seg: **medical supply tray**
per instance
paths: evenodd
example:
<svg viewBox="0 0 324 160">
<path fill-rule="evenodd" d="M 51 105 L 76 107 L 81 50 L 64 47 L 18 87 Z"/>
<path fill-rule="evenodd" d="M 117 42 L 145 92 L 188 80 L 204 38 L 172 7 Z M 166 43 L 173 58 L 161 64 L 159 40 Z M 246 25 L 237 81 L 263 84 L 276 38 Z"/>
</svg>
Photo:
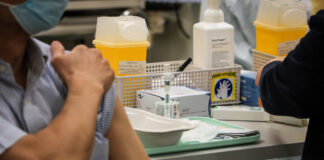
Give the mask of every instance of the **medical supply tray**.
<svg viewBox="0 0 324 160">
<path fill-rule="evenodd" d="M 249 144 L 257 142 L 260 140 L 260 134 L 255 135 L 230 139 L 213 139 L 206 142 L 200 142 L 196 141 L 188 142 L 180 142 L 176 145 L 164 147 L 154 148 L 146 148 L 146 152 L 151 156 L 154 155 L 171 153 L 189 151 L 206 149 L 217 148 L 223 147 L 240 145 L 245 144 Z M 221 121 L 215 119 L 203 117 L 192 117 L 194 118 L 189 118 L 189 120 L 198 120 L 214 126 L 221 127 L 239 129 L 245 129 L 245 128 L 235 125 Z"/>
<path fill-rule="evenodd" d="M 171 83 L 171 86 L 186 86 L 208 91 L 211 92 L 212 85 L 212 78 L 214 74 L 231 73 L 235 73 L 235 84 L 233 84 L 233 99 L 223 99 L 211 102 L 212 105 L 229 104 L 236 104 L 240 103 L 240 76 L 241 66 L 237 65 L 229 67 L 221 68 L 210 69 L 204 70 L 197 68 L 190 64 L 184 72 L 176 72 L 178 68 L 182 65 L 184 61 L 168 61 L 170 62 L 148 63 L 146 65 L 146 75 L 122 76 L 116 76 L 114 83 L 115 88 L 122 101 L 124 106 L 133 107 L 133 109 L 136 105 L 136 91 L 144 89 L 153 89 L 160 88 L 164 86 L 164 78 L 163 73 L 168 70 L 172 72 L 176 76 Z M 170 64 L 170 68 L 165 68 L 166 64 Z"/>
</svg>

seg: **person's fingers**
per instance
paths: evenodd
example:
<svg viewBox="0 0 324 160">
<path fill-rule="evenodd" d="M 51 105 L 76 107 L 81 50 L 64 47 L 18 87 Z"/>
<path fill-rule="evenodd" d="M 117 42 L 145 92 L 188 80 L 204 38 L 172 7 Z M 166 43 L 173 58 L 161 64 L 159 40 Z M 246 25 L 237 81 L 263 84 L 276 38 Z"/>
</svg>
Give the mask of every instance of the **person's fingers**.
<svg viewBox="0 0 324 160">
<path fill-rule="evenodd" d="M 63 56 L 65 54 L 65 50 L 63 45 L 58 41 L 53 41 L 51 45 L 52 56 L 53 58 L 59 56 Z"/>
<path fill-rule="evenodd" d="M 101 50 L 99 50 L 95 48 L 91 48 L 90 47 L 89 52 L 91 52 L 100 57 L 102 57 L 102 55 L 100 51 Z"/>
<path fill-rule="evenodd" d="M 263 69 L 263 67 L 259 69 L 256 76 L 255 83 L 256 86 L 259 86 L 260 77 Z"/>
<path fill-rule="evenodd" d="M 286 56 L 282 56 L 284 57 L 278 57 L 273 59 L 268 62 L 269 63 L 276 61 L 281 61 L 281 62 L 285 60 Z"/>
<path fill-rule="evenodd" d="M 82 44 L 80 44 L 76 46 L 72 49 L 71 53 L 72 52 L 85 53 L 89 52 L 89 48 L 86 46 Z"/>
</svg>

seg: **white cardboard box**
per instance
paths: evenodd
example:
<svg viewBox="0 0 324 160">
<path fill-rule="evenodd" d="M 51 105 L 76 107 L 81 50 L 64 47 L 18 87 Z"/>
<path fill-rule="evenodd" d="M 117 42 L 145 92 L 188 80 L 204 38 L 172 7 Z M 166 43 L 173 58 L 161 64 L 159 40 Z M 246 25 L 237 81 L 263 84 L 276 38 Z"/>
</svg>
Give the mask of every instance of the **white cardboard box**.
<svg viewBox="0 0 324 160">
<path fill-rule="evenodd" d="M 277 116 L 271 115 L 264 111 L 265 110 L 261 107 L 252 107 L 244 105 L 232 105 L 228 106 L 218 106 L 214 108 L 211 109 L 213 119 L 214 118 L 220 120 L 226 120 L 247 121 L 266 121 L 264 122 L 270 121 L 274 122 L 283 123 L 296 126 L 303 127 L 308 125 L 308 120 L 306 119 L 298 119 L 293 117 L 281 116 Z"/>
<path fill-rule="evenodd" d="M 183 117 L 210 117 L 211 114 L 210 109 L 210 92 L 205 91 L 197 89 L 195 89 L 183 86 L 176 86 L 170 88 L 170 99 L 172 100 L 176 100 L 180 101 L 179 108 L 179 112 L 180 118 Z M 136 108 L 137 108 L 148 111 L 154 113 L 155 111 L 155 102 L 160 100 L 164 100 L 165 95 L 164 88 L 157 88 L 159 89 L 147 90 L 140 90 L 136 92 Z"/>
<path fill-rule="evenodd" d="M 292 125 L 302 127 L 304 127 L 308 125 L 308 119 L 300 119 L 292 117 L 284 116 L 279 116 L 271 115 L 270 117 L 271 121 L 276 122 Z"/>
<path fill-rule="evenodd" d="M 270 115 L 264 111 L 264 109 L 260 107 L 252 107 L 244 105 L 233 105 L 231 106 L 220 106 L 213 108 L 212 109 L 212 117 L 219 120 L 228 120 L 247 121 L 270 121 Z"/>
</svg>

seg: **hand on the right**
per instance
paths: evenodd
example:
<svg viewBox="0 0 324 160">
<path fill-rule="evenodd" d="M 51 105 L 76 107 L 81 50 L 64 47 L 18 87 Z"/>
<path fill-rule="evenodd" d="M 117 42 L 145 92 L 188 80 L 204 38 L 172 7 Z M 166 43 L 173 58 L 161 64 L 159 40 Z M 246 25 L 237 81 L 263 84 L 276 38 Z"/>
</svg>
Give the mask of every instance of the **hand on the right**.
<svg viewBox="0 0 324 160">
<path fill-rule="evenodd" d="M 93 48 L 89 48 L 83 45 L 79 45 L 74 48 L 69 54 L 65 54 L 64 46 L 58 41 L 54 41 L 51 46 L 52 50 L 52 59 L 51 63 L 63 82 L 66 84 L 69 89 L 74 88 L 78 88 L 91 87 L 99 87 L 105 93 L 111 86 L 114 79 L 114 73 L 106 59 L 102 58 L 101 53 L 99 50 Z"/>
<path fill-rule="evenodd" d="M 259 83 L 261 76 L 262 72 L 265 65 L 261 67 L 258 71 L 256 76 L 255 85 L 258 86 L 259 86 L 260 81 Z M 266 65 L 272 62 L 277 61 L 281 61 L 281 62 L 285 60 L 286 57 L 284 56 L 282 57 L 278 57 L 273 59 L 269 61 Z"/>
</svg>

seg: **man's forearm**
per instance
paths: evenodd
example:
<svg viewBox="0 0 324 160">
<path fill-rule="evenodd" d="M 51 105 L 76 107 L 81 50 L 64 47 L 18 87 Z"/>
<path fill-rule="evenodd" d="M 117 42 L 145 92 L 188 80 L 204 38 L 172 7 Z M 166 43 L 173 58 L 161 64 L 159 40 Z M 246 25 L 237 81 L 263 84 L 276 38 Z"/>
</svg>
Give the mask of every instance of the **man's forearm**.
<svg viewBox="0 0 324 160">
<path fill-rule="evenodd" d="M 85 90 L 83 86 L 82 90 L 77 89 L 73 91 L 69 90 L 68 96 L 61 112 L 47 127 L 35 134 L 25 136 L 7 151 L 1 158 L 6 159 L 40 159 L 53 160 L 57 159 L 62 160 L 67 159 L 72 160 L 77 159 L 75 160 L 89 159 L 91 155 L 94 142 L 96 122 L 96 119 L 99 105 L 104 91 L 95 87 L 89 87 Z"/>
<path fill-rule="evenodd" d="M 67 98 L 61 113 L 60 113 L 48 127 L 44 132 L 50 132 L 53 136 L 57 136 L 53 139 L 59 139 L 63 150 L 60 152 L 69 152 L 74 153 L 79 155 L 83 155 L 82 158 L 89 159 L 93 147 L 95 134 L 96 120 L 99 105 L 104 91 L 99 88 L 94 87 L 90 87 L 87 89 L 78 90 L 73 90 L 69 91 Z M 83 88 L 88 86 L 82 86 Z M 38 134 L 42 134 L 41 132 Z"/>
</svg>

